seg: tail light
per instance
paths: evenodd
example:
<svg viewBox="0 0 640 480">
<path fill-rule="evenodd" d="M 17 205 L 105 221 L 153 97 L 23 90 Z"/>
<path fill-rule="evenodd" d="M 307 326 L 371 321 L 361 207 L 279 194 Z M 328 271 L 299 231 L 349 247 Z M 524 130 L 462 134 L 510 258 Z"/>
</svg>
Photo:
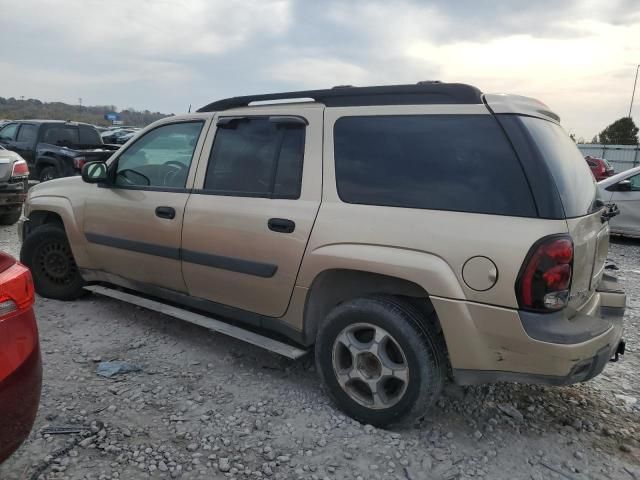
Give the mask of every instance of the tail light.
<svg viewBox="0 0 640 480">
<path fill-rule="evenodd" d="M 38 332 L 32 308 L 34 300 L 34 288 L 31 275 L 27 268 L 7 255 L 0 253 L 0 360 L 0 382 L 4 380 L 26 361 L 38 345 Z"/>
<path fill-rule="evenodd" d="M 532 247 L 521 269 L 516 286 L 516 293 L 520 308 L 538 311 L 552 311 L 564 308 L 568 304 L 573 270 L 572 271 L 574 250 L 572 239 L 567 235 L 554 235 L 540 240 Z"/>
<path fill-rule="evenodd" d="M 29 175 L 29 171 L 28 166 L 25 160 L 17 160 L 13 165 L 11 177 L 13 178 L 20 177 L 28 176 Z"/>
<path fill-rule="evenodd" d="M 77 156 L 79 157 L 74 157 L 73 160 L 75 169 L 80 170 L 81 170 L 85 163 L 87 162 L 86 157 L 82 156 Z"/>
</svg>

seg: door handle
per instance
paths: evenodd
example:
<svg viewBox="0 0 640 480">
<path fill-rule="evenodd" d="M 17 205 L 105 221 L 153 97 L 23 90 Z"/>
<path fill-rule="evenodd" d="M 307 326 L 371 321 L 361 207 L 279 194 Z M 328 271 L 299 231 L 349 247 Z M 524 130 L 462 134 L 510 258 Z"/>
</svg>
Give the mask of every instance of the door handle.
<svg viewBox="0 0 640 480">
<path fill-rule="evenodd" d="M 160 206 L 155 209 L 155 213 L 157 217 L 169 219 L 171 219 L 175 218 L 176 213 L 174 208 L 165 206 Z"/>
<path fill-rule="evenodd" d="M 282 233 L 290 233 L 294 232 L 295 228 L 295 224 L 292 220 L 277 218 L 271 218 L 268 222 L 269 229 L 275 232 Z"/>
</svg>

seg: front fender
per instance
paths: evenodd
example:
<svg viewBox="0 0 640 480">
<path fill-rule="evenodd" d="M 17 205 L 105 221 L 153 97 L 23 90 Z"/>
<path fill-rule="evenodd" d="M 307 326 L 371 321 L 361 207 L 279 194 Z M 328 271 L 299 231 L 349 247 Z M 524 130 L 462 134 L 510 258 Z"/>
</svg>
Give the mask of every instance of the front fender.
<svg viewBox="0 0 640 480">
<path fill-rule="evenodd" d="M 53 213 L 60 217 L 63 223 L 68 240 L 77 265 L 82 268 L 91 268 L 91 264 L 86 247 L 86 240 L 81 227 L 77 220 L 79 212 L 74 209 L 72 204 L 68 198 L 60 196 L 45 195 L 47 196 L 30 196 L 26 204 L 24 213 L 26 217 L 30 217 L 37 212 L 42 212 Z M 46 183 L 52 183 L 60 180 L 55 180 Z"/>
<path fill-rule="evenodd" d="M 298 281 L 298 285 L 305 288 L 310 288 L 316 276 L 324 271 L 334 269 L 349 269 L 379 274 L 403 279 L 414 283 L 422 287 L 429 295 L 460 299 L 466 298 L 464 293 L 453 270 L 441 257 L 428 253 L 414 250 L 378 245 L 343 243 L 323 246 L 307 253 L 303 261 Z"/>
</svg>

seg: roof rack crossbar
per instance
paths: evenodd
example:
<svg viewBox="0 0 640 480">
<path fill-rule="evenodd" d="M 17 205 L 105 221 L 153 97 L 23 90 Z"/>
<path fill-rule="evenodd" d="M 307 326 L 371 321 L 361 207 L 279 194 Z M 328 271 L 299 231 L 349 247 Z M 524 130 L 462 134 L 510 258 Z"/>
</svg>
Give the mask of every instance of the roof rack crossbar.
<svg viewBox="0 0 640 480">
<path fill-rule="evenodd" d="M 338 88 L 289 92 L 233 97 L 213 102 L 199 109 L 198 112 L 208 112 L 221 111 L 248 106 L 254 102 L 264 102 L 276 100 L 289 100 L 293 102 L 302 99 L 312 99 L 327 106 L 399 105 L 424 104 L 482 104 L 482 92 L 474 86 L 455 83 L 421 83 L 417 84 L 384 86 L 359 87 L 343 86 Z"/>
</svg>

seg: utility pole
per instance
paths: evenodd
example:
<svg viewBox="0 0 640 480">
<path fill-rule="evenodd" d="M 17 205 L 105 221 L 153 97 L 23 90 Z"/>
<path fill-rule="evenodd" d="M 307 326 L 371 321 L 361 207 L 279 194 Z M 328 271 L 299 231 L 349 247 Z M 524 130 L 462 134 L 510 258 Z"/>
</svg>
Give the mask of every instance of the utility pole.
<svg viewBox="0 0 640 480">
<path fill-rule="evenodd" d="M 631 101 L 630 106 L 628 117 L 631 118 L 631 114 L 633 105 L 635 91 L 638 77 L 638 72 L 640 69 L 640 64 L 638 64 L 636 69 L 636 73 L 635 78 L 634 85 L 632 93 Z"/>
<path fill-rule="evenodd" d="M 80 98 L 78 99 L 79 105 L 79 110 L 81 113 L 82 109 L 82 98 Z"/>
</svg>

